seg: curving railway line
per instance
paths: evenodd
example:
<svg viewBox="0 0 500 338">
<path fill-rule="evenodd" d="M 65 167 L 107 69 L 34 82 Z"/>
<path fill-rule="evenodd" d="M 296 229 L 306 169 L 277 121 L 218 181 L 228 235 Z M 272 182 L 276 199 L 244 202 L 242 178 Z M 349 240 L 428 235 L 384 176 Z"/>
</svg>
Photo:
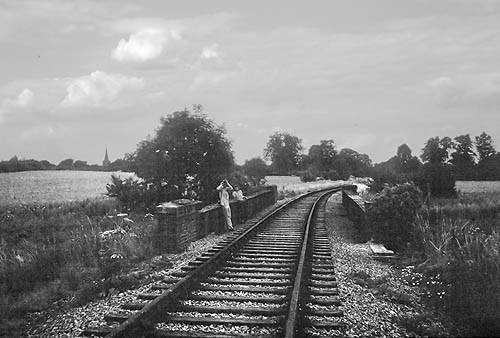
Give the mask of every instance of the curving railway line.
<svg viewBox="0 0 500 338">
<path fill-rule="evenodd" d="M 124 304 L 119 312 L 106 314 L 105 319 L 110 325 L 105 327 L 89 328 L 83 334 L 87 336 L 104 336 L 109 338 L 126 337 L 201 337 L 209 338 L 228 337 L 324 337 L 342 334 L 342 320 L 343 312 L 339 309 L 340 303 L 330 246 L 324 225 L 324 209 L 327 198 L 341 187 L 303 195 L 277 209 L 251 227 L 233 232 L 225 241 L 214 247 L 204 255 L 193 261 L 181 271 L 153 286 L 150 291 L 139 295 L 137 302 Z"/>
</svg>

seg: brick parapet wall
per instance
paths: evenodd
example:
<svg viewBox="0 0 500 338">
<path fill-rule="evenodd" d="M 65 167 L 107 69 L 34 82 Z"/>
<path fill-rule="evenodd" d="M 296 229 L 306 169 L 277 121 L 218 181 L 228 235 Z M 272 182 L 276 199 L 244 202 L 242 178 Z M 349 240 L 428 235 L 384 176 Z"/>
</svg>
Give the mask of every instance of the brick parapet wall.
<svg viewBox="0 0 500 338">
<path fill-rule="evenodd" d="M 343 187 L 342 194 L 342 203 L 347 213 L 348 218 L 354 223 L 358 230 L 363 240 L 370 240 L 370 233 L 367 222 L 366 215 L 366 203 L 362 197 L 357 194 L 356 190 L 356 186 L 347 186 Z"/>
<path fill-rule="evenodd" d="M 213 204 L 202 207 L 202 202 L 198 201 L 182 199 L 164 203 L 157 207 L 157 224 L 154 236 L 155 247 L 158 253 L 165 253 L 180 252 L 186 249 L 189 243 L 206 236 L 212 232 L 220 233 L 224 231 L 225 227 L 225 221 L 220 204 Z M 233 223 L 236 224 L 240 221 L 252 217 L 257 213 L 267 207 L 275 203 L 277 199 L 277 186 L 269 186 L 264 190 L 248 196 L 245 201 L 230 201 Z"/>
</svg>

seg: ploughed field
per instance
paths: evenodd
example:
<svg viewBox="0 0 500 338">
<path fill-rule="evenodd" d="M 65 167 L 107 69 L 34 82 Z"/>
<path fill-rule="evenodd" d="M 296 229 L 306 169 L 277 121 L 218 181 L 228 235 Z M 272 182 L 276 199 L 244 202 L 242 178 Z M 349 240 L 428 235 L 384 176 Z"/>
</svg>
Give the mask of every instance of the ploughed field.
<svg viewBox="0 0 500 338">
<path fill-rule="evenodd" d="M 114 174 L 124 178 L 132 176 L 134 173 L 114 172 L 78 171 L 61 171 L 30 171 L 10 173 L 0 173 L 0 205 L 10 205 L 26 203 L 52 203 L 78 201 L 87 199 L 104 198 L 106 191 L 106 184 L 111 183 L 111 175 Z"/>
</svg>

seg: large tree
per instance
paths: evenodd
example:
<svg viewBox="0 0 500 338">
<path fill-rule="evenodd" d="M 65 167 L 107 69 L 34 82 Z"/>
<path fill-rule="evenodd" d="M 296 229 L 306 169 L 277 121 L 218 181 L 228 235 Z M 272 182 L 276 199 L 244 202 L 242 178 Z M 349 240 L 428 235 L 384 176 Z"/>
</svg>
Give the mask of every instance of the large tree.
<svg viewBox="0 0 500 338">
<path fill-rule="evenodd" d="M 242 171 L 246 174 L 253 184 L 254 185 L 258 185 L 262 179 L 264 179 L 268 171 L 268 167 L 266 163 L 259 157 L 255 158 L 248 160 L 246 160 L 242 167 Z"/>
<path fill-rule="evenodd" d="M 271 136 L 264 151 L 265 158 L 271 160 L 273 169 L 280 175 L 290 175 L 296 172 L 300 163 L 303 148 L 301 144 L 301 139 L 288 133 L 277 132 Z"/>
<path fill-rule="evenodd" d="M 224 127 L 217 125 L 201 112 L 201 106 L 195 106 L 194 113 L 187 110 L 179 111 L 162 118 L 160 126 L 156 131 L 156 135 L 140 142 L 136 151 L 130 156 L 135 173 L 158 191 L 158 198 L 165 200 L 182 197 L 200 199 L 204 201 L 213 201 L 216 197 L 215 188 L 221 179 L 229 174 L 230 170 L 234 164 L 234 159 L 230 142 L 226 137 Z"/>
<path fill-rule="evenodd" d="M 334 141 L 330 139 L 331 140 L 321 140 L 319 145 L 312 145 L 309 150 L 308 159 L 312 168 L 313 174 L 322 176 L 326 178 L 328 176 L 328 172 L 332 170 L 337 152 L 334 143 Z"/>
<path fill-rule="evenodd" d="M 475 142 L 478 155 L 478 160 L 477 169 L 478 179 L 483 180 L 500 180 L 500 155 L 493 146 L 493 142 L 491 136 L 484 132 L 480 135 L 475 137 Z"/>
<path fill-rule="evenodd" d="M 450 162 L 454 165 L 455 173 L 456 178 L 460 180 L 468 180 L 472 179 L 473 171 L 475 163 L 474 158 L 475 158 L 475 154 L 473 150 L 473 143 L 471 139 L 469 134 L 466 134 L 455 137 L 453 147 L 454 151 L 451 155 Z"/>
<path fill-rule="evenodd" d="M 429 139 L 422 150 L 422 154 L 421 157 L 422 161 L 432 163 L 446 163 L 449 157 L 449 152 L 453 146 L 453 142 L 450 137 L 445 137 L 441 139 L 437 136 Z"/>
<path fill-rule="evenodd" d="M 359 153 L 352 149 L 344 148 L 336 155 L 334 163 L 334 167 L 338 174 L 339 178 L 346 179 L 351 175 L 359 177 L 366 176 L 370 167 L 372 166 L 372 162 L 368 155 Z"/>
<path fill-rule="evenodd" d="M 491 136 L 484 132 L 480 135 L 475 137 L 475 142 L 478 155 L 479 159 L 479 163 L 480 162 L 496 154 L 497 153 L 493 145 L 492 139 Z"/>
</svg>

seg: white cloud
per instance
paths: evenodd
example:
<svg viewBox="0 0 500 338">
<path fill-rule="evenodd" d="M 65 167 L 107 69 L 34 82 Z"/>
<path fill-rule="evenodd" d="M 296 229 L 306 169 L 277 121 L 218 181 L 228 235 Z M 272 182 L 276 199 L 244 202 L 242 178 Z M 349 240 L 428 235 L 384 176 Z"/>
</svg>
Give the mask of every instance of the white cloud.
<svg viewBox="0 0 500 338">
<path fill-rule="evenodd" d="M 459 75 L 453 78 L 443 76 L 430 81 L 429 85 L 432 90 L 437 103 L 441 105 L 452 106 L 468 104 L 486 106 L 497 106 L 500 101 L 500 74 L 496 73 L 488 73 L 486 74 L 479 74 Z"/>
<path fill-rule="evenodd" d="M 60 104 L 61 108 L 95 107 L 109 106 L 116 102 L 120 95 L 125 92 L 139 89 L 145 86 L 143 78 L 130 77 L 120 74 L 108 74 L 98 70 L 88 75 L 69 80 L 67 87 L 67 94 Z"/>
<path fill-rule="evenodd" d="M 200 58 L 206 60 L 213 60 L 217 62 L 218 63 L 222 63 L 223 61 L 221 55 L 220 56 L 219 46 L 216 42 L 210 46 L 203 48 Z"/>
<path fill-rule="evenodd" d="M 165 47 L 170 41 L 181 40 L 181 36 L 179 32 L 173 29 L 167 30 L 159 28 L 144 28 L 132 34 L 131 34 L 128 40 L 121 39 L 112 53 L 112 57 L 119 62 L 135 62 L 139 63 L 158 58 L 162 53 Z"/>
<path fill-rule="evenodd" d="M 3 101 L 2 105 L 7 108 L 18 108 L 25 107 L 30 103 L 32 102 L 34 95 L 34 93 L 28 88 L 26 88 L 22 90 L 20 94 L 13 98 L 8 98 Z"/>
</svg>

